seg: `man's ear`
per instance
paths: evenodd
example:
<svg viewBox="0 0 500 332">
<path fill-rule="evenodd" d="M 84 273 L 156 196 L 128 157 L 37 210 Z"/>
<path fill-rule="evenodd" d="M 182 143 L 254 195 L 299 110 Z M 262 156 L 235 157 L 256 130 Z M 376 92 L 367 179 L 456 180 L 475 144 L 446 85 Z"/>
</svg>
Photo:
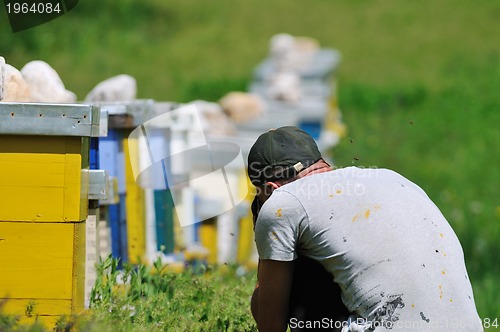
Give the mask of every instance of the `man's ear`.
<svg viewBox="0 0 500 332">
<path fill-rule="evenodd" d="M 277 189 L 282 186 L 279 182 L 273 182 L 269 181 L 265 183 L 267 184 L 265 185 L 267 185 L 273 188 L 274 189 L 272 190 Z"/>
</svg>

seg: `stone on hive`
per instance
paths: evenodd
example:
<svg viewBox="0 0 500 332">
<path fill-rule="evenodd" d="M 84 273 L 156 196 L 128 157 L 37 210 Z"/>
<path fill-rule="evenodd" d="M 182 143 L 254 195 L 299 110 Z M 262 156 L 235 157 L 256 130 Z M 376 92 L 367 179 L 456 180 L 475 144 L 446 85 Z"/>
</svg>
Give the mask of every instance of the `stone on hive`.
<svg viewBox="0 0 500 332">
<path fill-rule="evenodd" d="M 76 102 L 77 98 L 73 92 L 66 90 L 66 89 L 59 75 L 50 65 L 43 61 L 39 60 L 35 60 L 27 63 L 21 70 L 21 73 L 26 83 L 30 86 L 32 98 L 31 101 L 36 102 L 61 103 L 72 103 Z"/>
<path fill-rule="evenodd" d="M 128 75 L 122 74 L 123 75 L 118 75 L 101 82 L 94 87 L 85 98 L 85 102 L 98 102 L 105 101 L 109 102 L 126 101 L 130 101 L 136 99 L 137 89 L 136 81 L 133 77 Z"/>
<path fill-rule="evenodd" d="M 8 64 L 5 64 L 4 69 L 5 80 L 4 83 L 4 89 L 3 102 L 28 102 L 32 101 L 31 92 L 31 88 L 25 81 L 20 71 L 19 71 L 14 67 Z"/>
<path fill-rule="evenodd" d="M 277 34 L 272 37 L 270 41 L 270 55 L 276 70 L 281 71 L 298 70 L 307 66 L 311 60 L 313 55 L 321 48 L 318 41 L 309 37 L 295 37 L 288 34 Z"/>
<path fill-rule="evenodd" d="M 220 99 L 219 103 L 224 111 L 229 117 L 233 121 L 236 123 L 242 123 L 250 120 L 255 118 L 259 116 L 263 113 L 264 109 L 263 101 L 256 95 L 248 93 L 240 92 L 230 92 Z"/>
<path fill-rule="evenodd" d="M 222 136 L 231 135 L 235 134 L 236 130 L 234 124 L 230 119 L 224 112 L 219 104 L 212 102 L 210 102 L 199 100 L 192 103 L 196 106 L 198 112 L 200 115 L 200 119 L 203 130 L 203 132 L 209 135 Z"/>
<path fill-rule="evenodd" d="M 4 93 L 5 72 L 5 61 L 3 57 L 0 57 L 0 101 L 3 99 Z"/>
<path fill-rule="evenodd" d="M 301 100 L 302 94 L 302 83 L 300 77 L 296 72 L 292 71 L 277 71 L 270 76 L 266 79 L 267 91 L 267 96 L 271 99 L 283 101 L 291 103 L 296 103 Z"/>
</svg>

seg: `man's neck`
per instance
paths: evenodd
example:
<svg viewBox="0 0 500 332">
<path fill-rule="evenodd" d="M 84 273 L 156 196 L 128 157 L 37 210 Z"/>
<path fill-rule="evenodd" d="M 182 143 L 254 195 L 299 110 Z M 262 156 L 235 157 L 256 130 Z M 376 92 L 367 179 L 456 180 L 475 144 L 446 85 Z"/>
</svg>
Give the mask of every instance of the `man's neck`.
<svg viewBox="0 0 500 332">
<path fill-rule="evenodd" d="M 332 170 L 331 166 L 322 159 L 321 159 L 315 163 L 304 170 L 298 174 L 297 178 L 299 179 L 310 175 L 322 173 L 327 172 Z"/>
</svg>

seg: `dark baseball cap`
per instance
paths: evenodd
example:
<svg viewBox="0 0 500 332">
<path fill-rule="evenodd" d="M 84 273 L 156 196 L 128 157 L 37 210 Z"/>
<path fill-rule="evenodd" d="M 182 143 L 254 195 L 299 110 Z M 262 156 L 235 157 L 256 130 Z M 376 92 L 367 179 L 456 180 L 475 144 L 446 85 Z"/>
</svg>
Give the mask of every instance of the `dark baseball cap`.
<svg viewBox="0 0 500 332">
<path fill-rule="evenodd" d="M 316 162 L 322 158 L 315 141 L 309 134 L 297 127 L 291 126 L 287 126 L 274 129 L 272 129 L 265 133 L 261 134 L 252 147 L 249 152 L 248 159 L 248 175 L 251 181 L 255 185 L 262 185 L 269 181 L 275 181 L 290 178 Z"/>
</svg>

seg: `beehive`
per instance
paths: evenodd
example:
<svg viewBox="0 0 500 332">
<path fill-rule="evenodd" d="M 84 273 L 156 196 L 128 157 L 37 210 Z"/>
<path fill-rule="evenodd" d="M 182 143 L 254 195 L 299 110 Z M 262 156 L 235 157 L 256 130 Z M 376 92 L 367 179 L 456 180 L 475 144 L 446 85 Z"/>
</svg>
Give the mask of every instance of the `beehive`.
<svg viewBox="0 0 500 332">
<path fill-rule="evenodd" d="M 0 299 L 7 299 L 3 312 L 20 316 L 22 322 L 29 323 L 37 319 L 50 328 L 61 315 L 70 315 L 80 313 L 84 307 L 85 261 L 85 222 L 88 210 L 88 198 L 89 138 L 98 135 L 99 109 L 87 105 L 21 103 L 0 103 Z"/>
</svg>

